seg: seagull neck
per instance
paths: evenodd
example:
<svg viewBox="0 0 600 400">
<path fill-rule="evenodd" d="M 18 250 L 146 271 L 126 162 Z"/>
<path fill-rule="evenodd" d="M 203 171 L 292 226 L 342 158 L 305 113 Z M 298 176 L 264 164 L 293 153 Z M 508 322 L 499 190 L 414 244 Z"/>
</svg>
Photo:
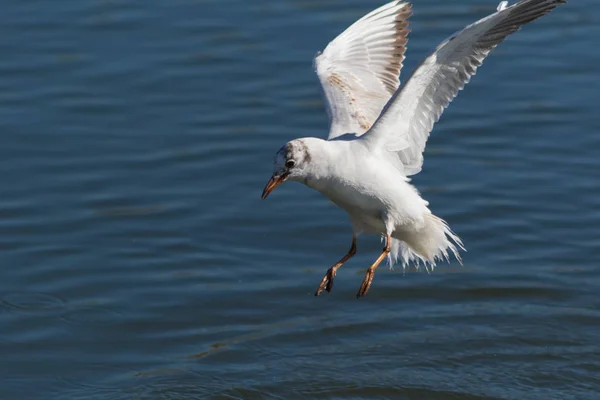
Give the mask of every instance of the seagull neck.
<svg viewBox="0 0 600 400">
<path fill-rule="evenodd" d="M 310 166 L 305 177 L 304 182 L 309 187 L 319 190 L 322 186 L 327 185 L 332 175 L 336 175 L 336 170 L 340 156 L 344 154 L 343 149 L 339 149 L 339 144 L 340 143 L 322 140 L 311 142 L 309 149 L 310 159 Z"/>
</svg>

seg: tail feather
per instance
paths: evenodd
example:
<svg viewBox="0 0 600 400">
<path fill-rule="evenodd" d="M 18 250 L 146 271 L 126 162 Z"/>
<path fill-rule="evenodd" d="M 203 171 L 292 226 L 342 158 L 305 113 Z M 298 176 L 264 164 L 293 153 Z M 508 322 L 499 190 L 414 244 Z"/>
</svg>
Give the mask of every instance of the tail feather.
<svg viewBox="0 0 600 400">
<path fill-rule="evenodd" d="M 395 232 L 390 247 L 390 252 L 388 255 L 388 261 L 391 268 L 396 262 L 401 261 L 404 270 L 412 262 L 418 270 L 422 262 L 427 271 L 433 270 L 437 262 L 442 261 L 450 262 L 450 254 L 462 265 L 462 260 L 458 250 L 466 251 L 461 239 L 453 232 L 445 221 L 438 217 L 432 214 L 427 214 L 422 228 L 418 230 L 399 232 Z"/>
</svg>

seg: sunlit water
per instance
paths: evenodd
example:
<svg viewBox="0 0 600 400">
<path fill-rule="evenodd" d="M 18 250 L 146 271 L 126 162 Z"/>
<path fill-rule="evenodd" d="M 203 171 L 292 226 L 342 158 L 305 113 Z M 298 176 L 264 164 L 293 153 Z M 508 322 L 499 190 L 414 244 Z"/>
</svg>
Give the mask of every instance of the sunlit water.
<svg viewBox="0 0 600 400">
<path fill-rule="evenodd" d="M 464 267 L 454 263 L 428 273 L 380 268 L 367 298 L 355 299 L 365 269 L 380 252 L 379 237 L 360 237 L 357 256 L 339 271 L 333 293 L 316 298 L 312 295 L 327 268 L 347 250 L 352 235 L 346 215 L 320 195 L 298 184 L 283 185 L 262 203 L 258 198 L 271 172 L 273 154 L 285 141 L 302 136 L 325 136 L 328 123 L 312 64 L 312 56 L 354 20 L 382 3 L 374 0 L 282 1 L 198 1 L 66 0 L 57 2 L 13 1 L 3 5 L 0 29 L 0 152 L 2 181 L 0 197 L 0 399 L 137 399 L 264 398 L 549 399 L 597 399 L 600 388 L 600 120 L 598 113 L 600 5 L 596 0 L 574 0 L 506 40 L 493 54 L 437 124 L 426 151 L 424 171 L 413 180 L 436 214 L 446 219 L 465 242 Z M 496 9 L 495 1 L 471 0 L 458 2 L 417 1 L 403 79 L 445 36 Z"/>
</svg>

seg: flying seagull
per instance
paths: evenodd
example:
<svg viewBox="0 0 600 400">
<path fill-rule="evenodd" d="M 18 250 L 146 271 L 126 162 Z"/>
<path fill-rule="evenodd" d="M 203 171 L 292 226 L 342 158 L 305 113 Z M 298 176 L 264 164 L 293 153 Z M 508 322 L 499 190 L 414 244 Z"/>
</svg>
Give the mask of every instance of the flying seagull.
<svg viewBox="0 0 600 400">
<path fill-rule="evenodd" d="M 548 13 L 566 0 L 523 0 L 509 7 L 506 0 L 499 4 L 496 12 L 466 27 L 443 42 L 419 65 L 405 84 L 399 89 L 399 77 L 406 47 L 411 4 L 403 1 L 393 1 L 373 11 L 357 21 L 331 42 L 315 59 L 315 68 L 324 92 L 330 118 L 330 130 L 327 140 L 310 137 L 292 140 L 279 149 L 274 158 L 274 171 L 262 194 L 263 200 L 280 184 L 287 181 L 297 181 L 320 192 L 348 213 L 353 230 L 352 244 L 348 253 L 328 270 L 316 291 L 316 297 L 325 289 L 330 293 L 338 268 L 356 254 L 356 240 L 359 233 L 380 234 L 385 242 L 383 251 L 367 271 L 356 297 L 367 295 L 376 269 L 387 255 L 391 264 L 400 259 L 404 267 L 412 262 L 432 269 L 439 260 L 449 261 L 450 254 L 462 263 L 458 250 L 465 250 L 460 238 L 453 233 L 446 222 L 433 214 L 408 177 L 417 174 L 422 168 L 425 145 L 434 125 L 450 102 L 469 81 L 490 51 L 522 26 Z"/>
</svg>

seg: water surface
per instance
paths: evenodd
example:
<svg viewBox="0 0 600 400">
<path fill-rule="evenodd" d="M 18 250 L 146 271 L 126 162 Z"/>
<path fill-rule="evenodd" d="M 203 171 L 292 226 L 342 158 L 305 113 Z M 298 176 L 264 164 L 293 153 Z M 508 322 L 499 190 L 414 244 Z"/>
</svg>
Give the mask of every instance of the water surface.
<svg viewBox="0 0 600 400">
<path fill-rule="evenodd" d="M 65 0 L 58 2 L 7 2 L 0 29 L 0 128 L 2 132 L 0 214 L 0 399 L 198 399 L 202 398 L 353 399 L 596 399 L 600 388 L 600 257 L 600 119 L 597 114 L 600 3 L 590 0 L 573 1 L 510 37 L 493 54 L 437 124 L 426 151 L 424 170 L 412 180 L 437 214 L 447 220 L 465 242 L 464 265 L 441 266 L 432 273 L 380 268 L 367 298 L 355 299 L 364 271 L 381 250 L 378 237 L 360 237 L 357 256 L 339 271 L 333 293 L 317 298 L 312 295 L 327 268 L 348 250 L 352 233 L 346 215 L 317 193 L 297 184 L 282 185 L 264 203 L 258 199 L 271 171 L 273 153 L 284 143 L 299 136 L 325 136 L 328 121 L 312 66 L 312 56 L 350 23 L 382 3 L 374 0 L 297 1 L 181 0 L 161 2 Z M 454 3 L 426 0 L 417 1 L 403 78 L 439 43 L 454 31 L 495 10 L 494 1 L 471 0 Z"/>
</svg>

